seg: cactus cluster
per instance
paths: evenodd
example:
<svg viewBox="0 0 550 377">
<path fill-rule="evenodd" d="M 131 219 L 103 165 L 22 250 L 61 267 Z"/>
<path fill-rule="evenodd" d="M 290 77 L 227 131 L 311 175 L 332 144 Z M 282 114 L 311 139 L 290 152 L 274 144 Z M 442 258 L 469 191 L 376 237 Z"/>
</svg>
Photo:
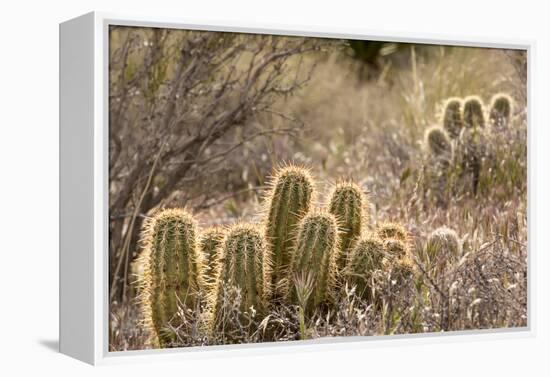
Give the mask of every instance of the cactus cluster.
<svg viewBox="0 0 550 377">
<path fill-rule="evenodd" d="M 462 99 L 457 97 L 448 98 L 444 103 L 442 120 L 441 126 L 434 126 L 426 130 L 424 143 L 427 153 L 425 165 L 425 188 L 435 193 L 436 202 L 441 205 L 445 205 L 446 201 L 444 195 L 449 187 L 448 177 L 453 168 L 453 164 L 457 165 L 461 175 L 470 177 L 473 196 L 477 194 L 484 157 L 488 157 L 487 141 L 489 136 L 489 131 L 498 131 L 510 126 L 513 110 L 513 101 L 510 96 L 504 93 L 498 93 L 492 97 L 490 106 L 487 112 L 481 97 L 474 95 Z"/>
<path fill-rule="evenodd" d="M 379 271 L 388 272 L 397 280 L 412 270 L 410 262 L 409 234 L 400 224 L 384 223 L 371 233 L 365 233 L 370 226 L 370 219 L 365 210 L 368 206 L 366 195 L 358 185 L 345 181 L 336 184 L 327 199 L 325 209 L 314 202 L 315 190 L 312 177 L 307 170 L 296 166 L 287 166 L 275 172 L 273 182 L 266 197 L 266 211 L 260 225 L 251 223 L 239 223 L 223 228 L 209 228 L 201 231 L 190 213 L 183 209 L 166 209 L 157 211 L 146 221 L 142 231 L 143 249 L 135 264 L 139 282 L 141 313 L 154 338 L 153 343 L 161 347 L 170 347 L 177 343 L 176 329 L 186 325 L 185 313 L 196 313 L 204 324 L 200 330 L 207 336 L 214 336 L 216 331 L 230 331 L 232 324 L 226 322 L 226 287 L 236 288 L 239 296 L 234 306 L 242 313 L 266 314 L 280 304 L 299 307 L 301 332 L 304 337 L 307 316 L 330 309 L 338 295 L 342 284 L 353 285 L 358 295 L 372 301 L 370 292 L 372 277 Z"/>
<path fill-rule="evenodd" d="M 399 289 L 401 284 L 409 280 L 415 272 L 412 260 L 409 234 L 399 223 L 385 223 L 379 224 L 376 231 L 358 240 L 351 253 L 349 262 L 344 271 L 347 283 L 356 287 L 356 294 L 379 307 L 381 303 L 377 301 L 373 291 L 376 279 L 381 275 L 377 274 L 382 272 L 382 277 L 389 275 L 396 284 L 395 289 Z"/>
</svg>

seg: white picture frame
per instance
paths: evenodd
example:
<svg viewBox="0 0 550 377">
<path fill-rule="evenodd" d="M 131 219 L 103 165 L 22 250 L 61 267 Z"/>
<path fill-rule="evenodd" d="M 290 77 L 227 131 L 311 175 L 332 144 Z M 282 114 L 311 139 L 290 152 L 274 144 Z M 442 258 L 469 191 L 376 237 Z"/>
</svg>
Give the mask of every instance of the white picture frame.
<svg viewBox="0 0 550 377">
<path fill-rule="evenodd" d="M 108 176 L 108 25 L 120 25 L 256 33 L 301 36 L 362 39 L 526 50 L 528 58 L 528 118 L 533 119 L 530 98 L 535 41 L 499 40 L 418 33 L 381 32 L 368 30 L 328 29 L 295 26 L 240 24 L 228 22 L 213 25 L 202 21 L 152 17 L 144 17 L 93 12 L 60 24 L 60 348 L 60 352 L 91 364 L 107 364 L 140 360 L 197 358 L 313 351 L 327 348 L 340 350 L 353 348 L 383 347 L 391 343 L 417 344 L 525 337 L 535 336 L 534 283 L 534 251 L 530 241 L 528 254 L 528 325 L 523 328 L 465 331 L 441 334 L 419 334 L 373 337 L 326 338 L 317 340 L 276 343 L 250 344 L 117 352 L 108 352 L 108 341 Z M 528 219 L 530 240 L 533 226 L 532 222 L 533 172 L 532 157 L 534 153 L 533 126 L 530 122 L 528 132 Z"/>
</svg>

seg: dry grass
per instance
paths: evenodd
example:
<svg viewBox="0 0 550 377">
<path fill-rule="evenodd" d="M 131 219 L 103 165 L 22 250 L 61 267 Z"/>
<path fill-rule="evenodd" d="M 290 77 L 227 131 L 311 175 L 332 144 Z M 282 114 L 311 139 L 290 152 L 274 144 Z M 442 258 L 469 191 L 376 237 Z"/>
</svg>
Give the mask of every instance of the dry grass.
<svg viewBox="0 0 550 377">
<path fill-rule="evenodd" d="M 282 141 L 275 136 L 261 144 L 243 146 L 250 149 L 251 158 L 236 167 L 235 174 L 249 181 L 252 193 L 223 201 L 217 206 L 196 214 L 203 225 L 234 222 L 238 218 L 257 219 L 265 170 L 283 160 L 291 160 L 308 165 L 325 185 L 320 187 L 324 198 L 332 183 L 341 178 L 352 179 L 370 194 L 372 226 L 383 221 L 398 221 L 412 234 L 415 275 L 410 279 L 399 281 L 382 272 L 375 274 L 372 284 L 376 304 L 365 302 L 355 295 L 354 287 L 341 285 L 336 306 L 303 317 L 298 306 L 279 306 L 262 317 L 252 310 L 244 313 L 239 310 L 239 290 L 227 287 L 224 296 L 225 327 L 210 338 L 197 329 L 202 310 L 180 310 L 178 322 L 185 324 L 174 331 L 178 340 L 176 346 L 222 344 L 293 340 L 331 336 L 402 334 L 527 326 L 527 127 L 525 113 L 525 80 L 516 54 L 499 50 L 429 46 L 409 49 L 384 69 L 378 80 L 365 82 L 357 80 L 358 63 L 342 57 L 341 53 L 322 53 L 310 83 L 298 94 L 277 104 L 305 122 L 306 130 L 299 139 Z M 453 164 L 442 202 L 434 199 L 434 193 L 425 189 L 425 153 L 421 142 L 426 128 L 440 121 L 441 105 L 447 97 L 477 94 L 487 103 L 492 95 L 500 91 L 510 93 L 516 102 L 513 126 L 505 132 L 491 136 L 487 141 L 488 148 L 477 195 L 472 195 L 469 177 Z M 136 306 L 131 302 L 127 305 L 113 304 L 111 308 L 110 342 L 112 351 L 147 348 L 149 335 L 140 325 Z M 450 264 L 444 256 L 434 262 L 426 257 L 425 243 L 429 234 L 439 226 L 448 226 L 457 232 L 463 244 L 463 254 Z"/>
</svg>

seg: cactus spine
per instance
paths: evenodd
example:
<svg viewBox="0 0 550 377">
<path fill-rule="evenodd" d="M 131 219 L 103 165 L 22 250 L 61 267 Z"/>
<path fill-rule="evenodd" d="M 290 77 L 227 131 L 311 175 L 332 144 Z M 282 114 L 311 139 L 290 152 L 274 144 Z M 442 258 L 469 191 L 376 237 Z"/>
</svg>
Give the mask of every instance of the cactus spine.
<svg viewBox="0 0 550 377">
<path fill-rule="evenodd" d="M 443 127 L 452 140 L 458 138 L 463 127 L 462 110 L 462 99 L 455 97 L 447 99 L 444 105 L 443 122 Z"/>
<path fill-rule="evenodd" d="M 382 261 L 385 253 L 383 241 L 374 236 L 370 236 L 358 240 L 351 253 L 349 262 L 345 270 L 346 277 L 349 284 L 356 287 L 356 294 L 360 297 L 368 299 L 371 296 L 370 289 L 374 271 L 381 269 L 382 265 Z"/>
<path fill-rule="evenodd" d="M 200 291 L 204 287 L 202 259 L 196 243 L 197 231 L 197 226 L 191 215 L 182 209 L 167 209 L 157 213 L 152 220 L 146 222 L 142 235 L 144 242 L 144 249 L 141 256 L 144 266 L 144 271 L 141 277 L 142 282 L 141 305 L 145 320 L 156 335 L 160 347 L 169 347 L 174 340 L 174 336 L 167 330 L 169 325 L 176 325 L 178 311 L 180 303 L 189 308 L 195 309 L 198 303 Z"/>
<path fill-rule="evenodd" d="M 267 306 L 267 301 L 270 295 L 270 282 L 271 272 L 270 261 L 265 258 L 265 246 L 261 232 L 255 225 L 243 223 L 234 225 L 228 229 L 219 251 L 218 258 L 216 290 L 214 299 L 214 320 L 219 319 L 221 306 L 220 297 L 225 286 L 233 286 L 239 288 L 241 292 L 241 311 L 248 311 L 252 307 L 256 310 L 262 312 Z"/>
<path fill-rule="evenodd" d="M 512 113 L 513 106 L 513 102 L 512 98 L 508 95 L 503 93 L 499 93 L 492 96 L 489 116 L 489 120 L 492 126 L 498 129 L 504 129 L 509 125 Z"/>
<path fill-rule="evenodd" d="M 270 188 L 266 202 L 267 216 L 265 223 L 265 237 L 267 244 L 267 256 L 272 262 L 273 272 L 271 278 L 271 288 L 276 299 L 281 298 L 284 293 L 283 287 L 288 284 L 287 280 L 298 223 L 309 210 L 314 192 L 314 186 L 312 178 L 306 169 L 295 166 L 287 166 L 276 172 Z"/>
<path fill-rule="evenodd" d="M 330 197 L 329 212 L 335 216 L 338 222 L 339 228 L 339 241 L 340 251 L 337 263 L 339 268 L 343 268 L 346 264 L 350 252 L 354 241 L 360 236 L 365 217 L 363 209 L 366 204 L 366 198 L 359 186 L 351 182 L 343 182 L 336 185 Z"/>
<path fill-rule="evenodd" d="M 313 288 L 311 295 L 307 299 L 304 310 L 309 313 L 313 308 L 317 308 L 321 305 L 330 302 L 333 296 L 336 283 L 338 248 L 338 231 L 337 220 L 332 214 L 323 212 L 314 212 L 305 216 L 300 223 L 297 238 L 295 249 L 293 254 L 290 281 L 292 282 L 289 293 L 292 302 L 298 301 L 295 283 L 300 276 L 309 275 Z"/>
<path fill-rule="evenodd" d="M 485 128 L 485 112 L 483 103 L 480 97 L 476 96 L 470 96 L 465 98 L 463 108 L 463 120 L 465 128 Z"/>
</svg>

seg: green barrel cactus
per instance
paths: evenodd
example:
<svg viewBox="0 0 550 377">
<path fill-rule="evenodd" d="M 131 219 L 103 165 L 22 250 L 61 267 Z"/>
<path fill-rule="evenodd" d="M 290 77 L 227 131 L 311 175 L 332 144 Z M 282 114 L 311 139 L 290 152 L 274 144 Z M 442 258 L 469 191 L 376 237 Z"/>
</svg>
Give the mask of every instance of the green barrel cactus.
<svg viewBox="0 0 550 377">
<path fill-rule="evenodd" d="M 484 107 L 483 102 L 479 96 L 469 96 L 464 99 L 463 110 L 463 122 L 465 128 L 485 128 L 485 111 Z"/>
<path fill-rule="evenodd" d="M 293 255 L 289 289 L 288 294 L 292 303 L 299 303 L 307 313 L 328 303 L 333 299 L 337 281 L 338 227 L 335 216 L 327 212 L 316 211 L 305 216 L 300 223 L 295 248 Z M 300 299 L 297 294 L 299 290 L 294 283 L 305 275 L 312 283 L 312 291 L 309 297 Z"/>
<path fill-rule="evenodd" d="M 361 188 L 352 182 L 341 182 L 335 186 L 330 197 L 329 208 L 329 212 L 335 216 L 338 222 L 339 228 L 339 243 L 340 251 L 337 263 L 340 269 L 346 265 L 348 257 L 354 242 L 361 234 L 362 228 L 367 219 L 366 214 L 364 210 L 367 206 L 367 200 Z"/>
<path fill-rule="evenodd" d="M 457 139 L 461 132 L 463 127 L 462 110 L 463 104 L 461 98 L 453 97 L 446 100 L 444 104 L 443 111 L 443 129 L 447 132 L 451 139 Z"/>
<path fill-rule="evenodd" d="M 177 314 L 181 305 L 194 310 L 198 305 L 200 299 L 201 291 L 204 287 L 202 258 L 197 246 L 197 226 L 195 221 L 189 213 L 182 209 L 167 209 L 158 212 L 151 220 L 146 222 L 142 235 L 144 247 L 140 257 L 142 261 L 144 270 L 141 276 L 141 305 L 143 317 L 148 325 L 156 336 L 156 342 L 161 347 L 169 347 L 175 339 L 175 335 L 169 329 L 170 325 L 177 326 L 178 318 Z"/>
<path fill-rule="evenodd" d="M 314 182 L 307 169 L 295 166 L 286 166 L 276 171 L 272 180 L 266 201 L 265 237 L 268 259 L 272 261 L 271 289 L 276 300 L 281 298 L 284 294 L 284 286 L 288 284 L 286 280 L 288 276 L 298 223 L 309 210 L 314 192 Z"/>
<path fill-rule="evenodd" d="M 270 296 L 271 270 L 270 262 L 266 257 L 266 251 L 261 230 L 255 225 L 243 223 L 233 225 L 228 229 L 220 247 L 216 266 L 217 274 L 216 288 L 211 298 L 216 301 L 212 303 L 213 321 L 219 320 L 223 309 L 221 301 L 224 287 L 235 287 L 239 289 L 241 294 L 240 310 L 244 312 L 252 309 L 261 312 L 265 311 Z"/>
<path fill-rule="evenodd" d="M 368 236 L 358 240 L 353 248 L 349 258 L 349 262 L 344 270 L 346 280 L 350 286 L 355 286 L 355 292 L 360 297 L 368 300 L 371 296 L 371 284 L 374 272 L 382 268 L 382 263 L 385 253 L 384 242 L 375 236 Z"/>
<path fill-rule="evenodd" d="M 489 114 L 489 120 L 492 126 L 496 129 L 502 129 L 506 128 L 510 124 L 510 120 L 512 115 L 513 107 L 513 102 L 512 98 L 508 95 L 504 93 L 499 93 L 492 96 Z"/>
</svg>

